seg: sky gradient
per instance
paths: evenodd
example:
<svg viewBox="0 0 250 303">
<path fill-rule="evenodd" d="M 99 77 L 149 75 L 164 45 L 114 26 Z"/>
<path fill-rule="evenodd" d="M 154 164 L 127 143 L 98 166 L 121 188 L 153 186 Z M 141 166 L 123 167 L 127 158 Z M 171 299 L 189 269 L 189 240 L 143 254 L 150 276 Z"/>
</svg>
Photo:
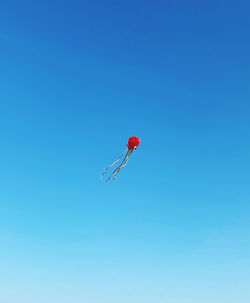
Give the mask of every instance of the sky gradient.
<svg viewBox="0 0 250 303">
<path fill-rule="evenodd" d="M 250 6 L 249 1 L 160 1 L 120 0 L 62 1 L 56 0 L 10 1 L 0 3 L 0 143 L 0 303 L 153 303 L 250 303 L 250 135 Z M 105 183 L 99 179 L 102 169 L 122 154 L 129 136 L 138 136 L 142 139 L 141 145 L 118 176 L 116 182 Z"/>
</svg>

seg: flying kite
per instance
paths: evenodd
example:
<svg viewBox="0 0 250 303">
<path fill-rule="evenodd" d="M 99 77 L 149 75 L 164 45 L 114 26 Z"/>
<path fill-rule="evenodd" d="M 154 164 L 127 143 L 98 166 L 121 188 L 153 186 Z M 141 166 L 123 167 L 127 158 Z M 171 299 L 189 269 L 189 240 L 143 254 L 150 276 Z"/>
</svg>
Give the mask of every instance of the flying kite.
<svg viewBox="0 0 250 303">
<path fill-rule="evenodd" d="M 116 161 L 105 168 L 102 174 L 102 178 L 103 177 L 109 168 L 113 166 L 119 161 L 121 160 L 124 155 L 125 155 L 121 163 L 112 173 L 108 178 L 106 181 L 107 183 L 113 175 L 115 181 L 117 176 L 121 168 L 125 167 L 134 149 L 135 151 L 139 145 L 141 140 L 137 137 L 130 137 L 128 140 L 127 148 L 125 151 Z"/>
</svg>

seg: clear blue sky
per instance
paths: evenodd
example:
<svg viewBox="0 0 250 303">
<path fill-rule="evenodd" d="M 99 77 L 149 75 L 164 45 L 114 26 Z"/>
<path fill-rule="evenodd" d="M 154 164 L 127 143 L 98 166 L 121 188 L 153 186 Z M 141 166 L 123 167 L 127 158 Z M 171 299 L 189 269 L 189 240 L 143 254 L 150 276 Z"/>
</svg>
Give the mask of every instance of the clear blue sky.
<svg viewBox="0 0 250 303">
<path fill-rule="evenodd" d="M 250 303 L 250 156 L 250 34 L 249 1 L 179 1 L 119 0 L 63 1 L 56 0 L 18 1 L 8 0 L 0 3 L 0 235 L 0 303 L 153 303 Z M 122 153 L 129 136 L 139 136 L 142 140 L 140 147 L 131 157 L 127 167 L 121 171 L 116 182 L 100 182 L 100 174 L 104 167 Z"/>
</svg>

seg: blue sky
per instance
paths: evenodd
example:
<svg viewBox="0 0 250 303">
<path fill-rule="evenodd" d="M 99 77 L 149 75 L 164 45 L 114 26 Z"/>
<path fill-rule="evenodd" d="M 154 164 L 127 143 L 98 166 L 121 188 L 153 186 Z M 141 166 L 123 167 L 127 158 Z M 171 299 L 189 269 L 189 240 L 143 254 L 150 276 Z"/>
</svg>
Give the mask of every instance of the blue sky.
<svg viewBox="0 0 250 303">
<path fill-rule="evenodd" d="M 249 152 L 250 110 L 250 25 L 248 1 L 110 1 L 56 1 L 25 1 L 2 1 L 0 5 L 0 136 L 1 143 L 0 202 L 0 301 L 6 303 L 74 302 L 103 303 L 152 303 L 246 303 L 250 301 L 249 285 L 250 281 L 250 192 L 249 188 L 250 170 Z M 99 180 L 104 167 L 117 158 L 124 149 L 129 136 L 141 136 L 142 143 L 118 176 L 117 181 L 106 183 Z"/>
</svg>

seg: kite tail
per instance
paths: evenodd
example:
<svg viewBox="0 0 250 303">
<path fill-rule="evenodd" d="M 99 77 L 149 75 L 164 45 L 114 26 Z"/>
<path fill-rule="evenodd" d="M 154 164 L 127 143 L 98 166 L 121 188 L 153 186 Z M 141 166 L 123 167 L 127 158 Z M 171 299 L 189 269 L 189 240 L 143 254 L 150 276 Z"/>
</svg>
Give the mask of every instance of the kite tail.
<svg viewBox="0 0 250 303">
<path fill-rule="evenodd" d="M 119 173 L 120 169 L 126 166 L 129 159 L 131 155 L 133 150 L 132 149 L 128 149 L 126 154 L 122 162 L 113 172 L 106 181 L 107 182 L 109 181 L 112 176 L 114 176 L 114 180 L 116 180 L 117 174 Z"/>
<path fill-rule="evenodd" d="M 101 178 L 101 180 L 106 173 L 109 168 L 113 166 L 119 161 L 121 160 L 124 155 L 128 153 L 128 147 L 123 154 L 114 162 L 105 168 L 102 173 Z"/>
</svg>

